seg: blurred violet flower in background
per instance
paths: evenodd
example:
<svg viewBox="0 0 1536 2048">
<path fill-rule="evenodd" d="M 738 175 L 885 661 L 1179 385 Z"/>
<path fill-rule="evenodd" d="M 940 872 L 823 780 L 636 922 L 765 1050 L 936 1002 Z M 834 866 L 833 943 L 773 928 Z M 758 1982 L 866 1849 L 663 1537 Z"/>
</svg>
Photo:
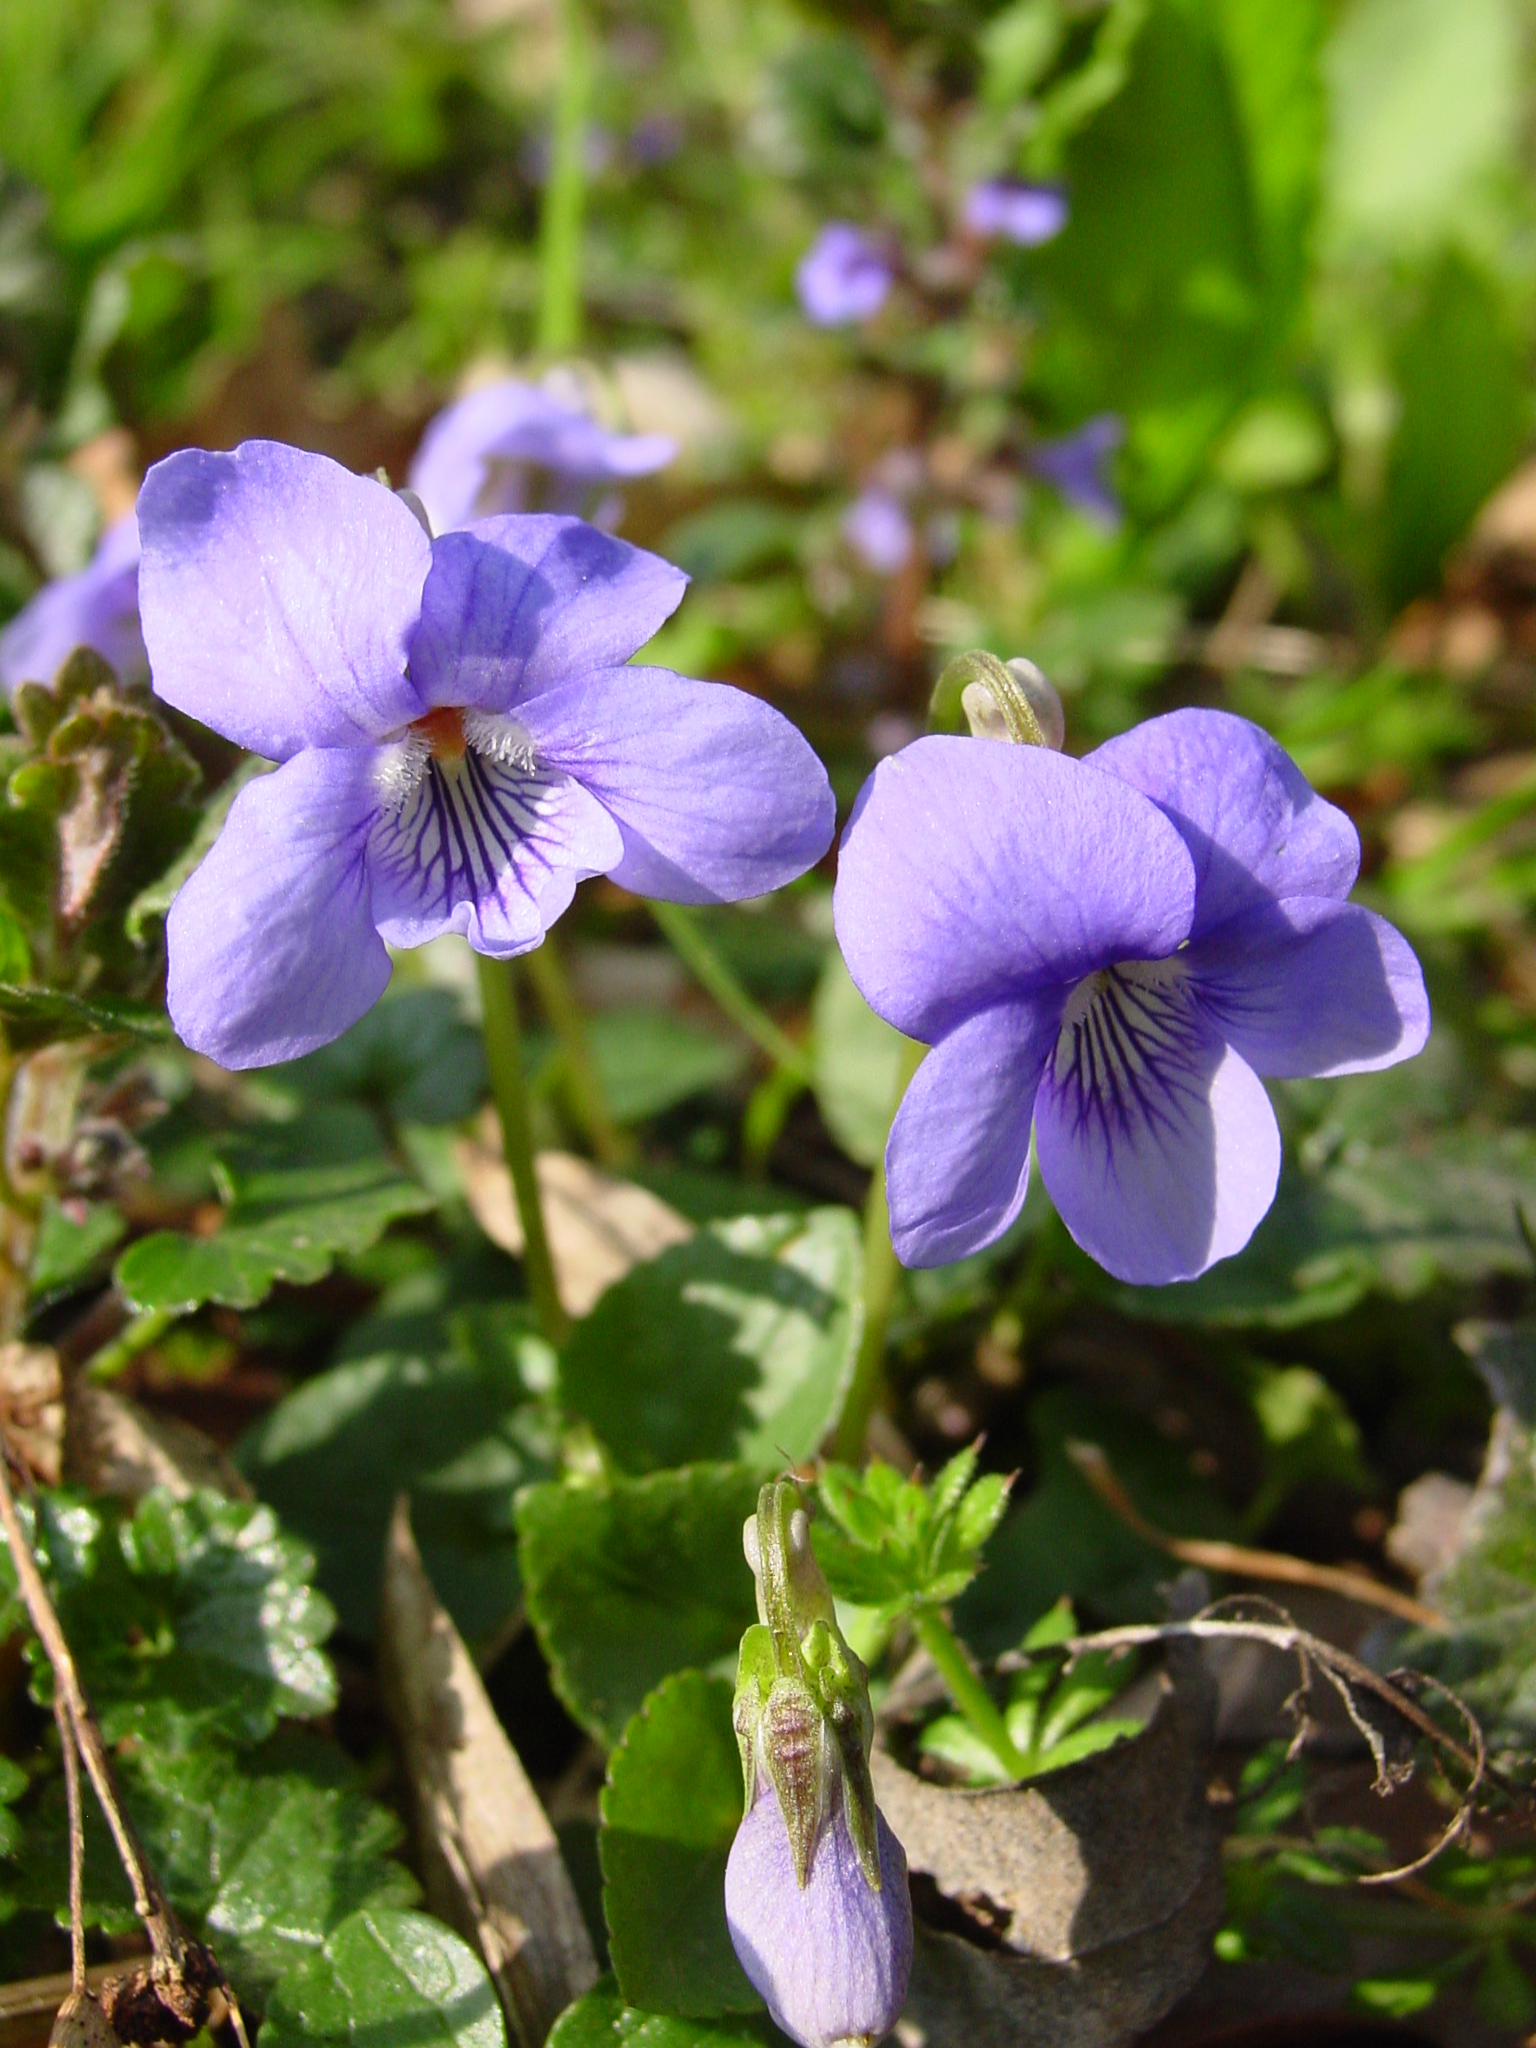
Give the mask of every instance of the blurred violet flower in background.
<svg viewBox="0 0 1536 2048">
<path fill-rule="evenodd" d="M 839 1796 L 820 1836 L 804 1887 L 797 1880 L 788 1825 L 767 1771 L 758 1773 L 756 1796 L 734 1839 L 727 1867 L 724 1901 L 732 1942 L 750 1980 L 763 1997 L 776 2024 L 804 2048 L 881 2041 L 900 2016 L 910 1970 L 913 1936 L 906 1856 L 881 1813 L 874 1812 L 882 1888 L 874 1891 L 863 1873 Z"/>
<path fill-rule="evenodd" d="M 527 466 L 547 471 L 566 501 L 549 509 L 576 511 L 593 487 L 657 471 L 675 458 L 676 444 L 665 436 L 614 434 L 576 405 L 541 388 L 518 380 L 504 380 L 474 391 L 439 413 L 428 425 L 407 479 L 425 509 L 435 534 L 453 530 L 486 515 L 524 509 Z"/>
<path fill-rule="evenodd" d="M 897 574 L 909 561 L 916 543 L 912 525 L 898 497 L 886 490 L 870 487 L 846 508 L 840 527 L 845 541 L 871 571 L 884 577 Z"/>
<path fill-rule="evenodd" d="M 835 809 L 824 769 L 796 728 L 746 693 L 627 663 L 678 605 L 687 580 L 679 569 L 571 517 L 496 517 L 432 540 L 399 495 L 322 457 L 270 442 L 248 442 L 229 455 L 184 449 L 153 467 L 140 493 L 142 619 L 157 695 L 280 767 L 241 791 L 215 844 L 168 913 L 169 1009 L 184 1042 L 230 1068 L 291 1059 L 336 1037 L 375 1002 L 391 975 L 386 943 L 409 947 L 457 931 L 480 951 L 505 958 L 537 946 L 584 876 L 606 874 L 638 893 L 699 904 L 764 894 L 805 871 L 830 843 Z"/>
<path fill-rule="evenodd" d="M 1118 415 L 1108 414 L 1094 417 L 1072 433 L 1057 439 L 1036 443 L 1027 457 L 1031 470 L 1054 486 L 1067 501 L 1099 524 L 1112 529 L 1119 525 L 1124 514 L 1108 476 L 1109 464 L 1124 439 L 1124 422 Z"/>
<path fill-rule="evenodd" d="M 1417 1053 L 1428 1035 L 1429 1010 L 1419 963 L 1394 926 L 1345 900 L 1357 874 L 1360 842 L 1347 816 L 1315 795 L 1285 751 L 1254 725 L 1224 712 L 1194 709 L 1153 719 L 1078 761 L 1039 747 L 951 737 L 927 737 L 879 765 L 863 789 L 843 839 L 834 899 L 835 930 L 853 978 L 874 1009 L 907 1035 L 932 1045 L 893 1122 L 886 1155 L 892 1243 L 908 1266 L 948 1263 L 995 1241 L 1019 1213 L 1027 1186 L 1031 1122 L 1043 1182 L 1073 1238 L 1113 1275 L 1135 1284 L 1190 1278 L 1242 1248 L 1272 1203 L 1280 1165 L 1279 1129 L 1259 1075 L 1322 1076 L 1382 1068 Z"/>
<path fill-rule="evenodd" d="M 680 117 L 672 113 L 660 112 L 644 116 L 632 127 L 628 140 L 629 153 L 635 162 L 647 166 L 658 166 L 671 161 L 681 152 L 687 137 L 686 127 Z"/>
<path fill-rule="evenodd" d="M 1003 239 L 1021 247 L 1037 246 L 1054 238 L 1066 224 L 1069 210 L 1065 193 L 1058 187 L 1001 179 L 979 183 L 968 192 L 962 212 L 962 226 L 981 237 Z"/>
<path fill-rule="evenodd" d="M 893 281 L 893 268 L 882 243 L 848 222 L 831 222 L 824 227 L 796 270 L 796 289 L 802 309 L 813 325 L 834 326 L 872 317 L 884 303 Z"/>
<path fill-rule="evenodd" d="M 103 534 L 90 563 L 78 573 L 52 581 L 39 591 L 0 633 L 0 688 L 8 695 L 20 681 L 51 682 L 69 655 L 79 646 L 92 647 L 125 681 L 140 680 L 147 674 L 147 661 L 139 623 L 137 599 L 139 536 L 136 515 L 130 511 Z"/>
</svg>

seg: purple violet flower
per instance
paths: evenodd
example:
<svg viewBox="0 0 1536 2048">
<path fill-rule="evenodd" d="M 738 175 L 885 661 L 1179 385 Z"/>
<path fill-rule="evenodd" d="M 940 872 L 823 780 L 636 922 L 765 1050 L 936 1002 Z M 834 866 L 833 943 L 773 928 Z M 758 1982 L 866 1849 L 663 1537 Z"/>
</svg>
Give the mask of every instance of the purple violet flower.
<svg viewBox="0 0 1536 2048">
<path fill-rule="evenodd" d="M 1069 435 L 1035 444 L 1028 457 L 1030 467 L 1087 517 L 1110 529 L 1118 527 L 1124 514 L 1108 475 L 1109 464 L 1124 439 L 1124 424 L 1118 415 L 1108 414 L 1095 417 Z"/>
<path fill-rule="evenodd" d="M 536 947 L 583 877 L 604 873 L 636 892 L 697 904 L 763 894 L 806 870 L 830 842 L 835 806 L 821 763 L 789 721 L 745 693 L 627 662 L 677 606 L 687 580 L 679 569 L 568 516 L 501 516 L 432 540 L 402 498 L 324 458 L 272 442 L 248 442 L 229 455 L 184 449 L 153 467 L 140 494 L 142 618 L 157 694 L 280 767 L 242 790 L 215 845 L 175 899 L 168 916 L 169 1010 L 184 1042 L 235 1069 L 289 1059 L 334 1039 L 374 1003 L 390 977 L 387 943 L 412 947 L 450 930 L 501 958 Z"/>
<path fill-rule="evenodd" d="M 1257 727 L 1231 714 L 1194 708 L 1151 720 L 1079 761 L 1034 746 L 929 736 L 879 765 L 864 786 L 843 839 L 833 907 L 837 934 L 853 978 L 878 1014 L 931 1047 L 893 1122 L 886 1157 L 893 1244 L 908 1266 L 951 1262 L 997 1239 L 1019 1213 L 1027 1185 L 1031 1130 L 1044 1183 L 1073 1238 L 1124 1282 L 1155 1285 L 1192 1277 L 1242 1248 L 1272 1202 L 1281 1161 L 1278 1127 L 1260 1076 L 1325 1076 L 1378 1069 L 1415 1054 L 1426 1040 L 1430 1016 L 1420 967 L 1403 937 L 1382 918 L 1345 900 L 1358 872 L 1359 840 L 1349 819 L 1314 793 L 1287 754 Z"/>
<path fill-rule="evenodd" d="M 882 1888 L 875 1892 L 864 1875 L 839 1801 L 817 1844 L 804 1889 L 798 1885 L 786 1819 L 766 1771 L 758 1776 L 757 1795 L 733 1842 L 725 1878 L 726 1915 L 732 1941 L 746 1974 L 766 2002 L 774 2022 L 803 2048 L 836 2048 L 836 2044 L 878 2042 L 900 2017 L 912 1960 L 913 1928 L 905 1853 L 878 1809 L 874 1811 Z"/>
<path fill-rule="evenodd" d="M 870 571 L 886 577 L 899 573 L 911 556 L 915 542 L 912 526 L 899 499 L 890 492 L 873 487 L 865 490 L 844 512 L 841 529 L 844 539 Z"/>
<path fill-rule="evenodd" d="M 1057 187 L 1000 178 L 978 184 L 968 192 L 962 211 L 962 225 L 978 236 L 1003 239 L 1019 246 L 1034 247 L 1053 239 L 1065 227 L 1069 211 L 1065 193 Z"/>
<path fill-rule="evenodd" d="M 438 414 L 428 426 L 409 472 L 408 485 L 423 503 L 435 534 L 463 527 L 478 517 L 523 510 L 523 465 L 537 466 L 576 487 L 577 502 L 590 486 L 650 473 L 673 461 L 676 443 L 661 435 L 624 435 L 611 432 L 578 408 L 537 387 L 517 380 L 505 380 L 473 392 Z M 575 503 L 555 509 L 576 510 Z"/>
<path fill-rule="evenodd" d="M 50 683 L 69 655 L 79 646 L 91 647 L 125 680 L 142 679 L 148 668 L 138 615 L 137 592 L 139 537 L 136 517 L 131 512 L 114 523 L 101 538 L 90 563 L 78 573 L 51 581 L 0 632 L 0 689 L 8 696 L 22 680 Z"/>
<path fill-rule="evenodd" d="M 831 222 L 824 227 L 796 270 L 796 289 L 802 309 L 813 325 L 836 326 L 872 317 L 884 303 L 893 281 L 893 270 L 882 244 L 849 222 Z"/>
</svg>

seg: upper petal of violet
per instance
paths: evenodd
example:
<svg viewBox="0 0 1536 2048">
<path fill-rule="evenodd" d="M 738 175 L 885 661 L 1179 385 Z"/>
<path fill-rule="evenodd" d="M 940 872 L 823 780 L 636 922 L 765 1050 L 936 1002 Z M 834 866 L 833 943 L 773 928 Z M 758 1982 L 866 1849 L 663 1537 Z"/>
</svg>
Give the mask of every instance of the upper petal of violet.
<svg viewBox="0 0 1536 2048">
<path fill-rule="evenodd" d="M 821 1836 L 804 1889 L 797 1883 L 784 1815 L 764 1773 L 755 1803 L 738 1828 L 727 1865 L 725 1891 L 726 1914 L 733 1945 L 747 1975 L 764 1999 L 776 2024 L 804 2048 L 839 2048 L 839 2044 L 872 2044 L 884 2038 L 901 2014 L 911 1965 L 913 1932 L 905 1853 L 878 1811 L 875 1818 L 882 1888 L 873 1891 L 862 1872 L 840 1805 Z"/>
<path fill-rule="evenodd" d="M 216 842 L 172 902 L 167 922 L 169 1011 L 182 1041 L 227 1068 L 240 1069 L 295 1058 L 337 1037 L 378 999 L 390 977 L 390 961 L 371 914 L 365 852 L 377 805 L 372 749 L 307 749 L 275 772 L 252 781 L 237 797 Z"/>
<path fill-rule="evenodd" d="M 683 570 L 573 517 L 552 515 L 504 515 L 434 539 L 418 624 L 410 648 L 411 673 L 425 704 L 465 706 L 518 714 L 531 696 L 624 662 L 656 632 L 680 602 L 688 580 Z"/>
<path fill-rule="evenodd" d="M 624 854 L 610 874 L 620 886 L 664 900 L 697 903 L 733 901 L 768 893 L 803 873 L 825 854 L 835 828 L 835 803 L 824 767 L 801 733 L 770 705 L 729 686 L 684 678 L 662 669 L 627 664 L 576 678 L 517 707 L 540 760 L 571 774 L 600 800 L 619 828 Z"/>
<path fill-rule="evenodd" d="M 306 747 L 342 747 L 371 743 L 408 724 L 426 708 L 406 674 L 406 656 L 431 558 L 431 545 L 412 511 L 388 489 L 325 458 L 273 442 L 251 441 L 227 454 L 183 449 L 152 467 L 137 500 L 143 555 L 139 576 L 139 602 L 155 692 L 175 707 L 258 754 L 282 761 Z"/>
<path fill-rule="evenodd" d="M 1184 709 L 1154 718 L 1098 748 L 1088 758 L 1095 766 L 1126 781 L 1158 804 L 1180 830 L 1195 863 L 1198 890 L 1193 935 L 1198 938 L 1230 917 L 1285 896 L 1346 897 L 1354 882 L 1359 864 L 1359 838 L 1347 816 L 1317 795 L 1280 745 L 1250 721 L 1219 710 Z"/>
<path fill-rule="evenodd" d="M 843 837 L 834 900 L 836 934 L 853 978 L 872 1007 L 900 1030 L 931 1043 L 978 1010 L 1075 981 L 1118 960 L 1160 958 L 1174 951 L 1189 932 L 1194 906 L 1194 873 L 1184 842 L 1158 808 L 1112 775 L 1047 749 L 938 735 L 920 740 L 879 764 L 863 788 Z"/>
</svg>

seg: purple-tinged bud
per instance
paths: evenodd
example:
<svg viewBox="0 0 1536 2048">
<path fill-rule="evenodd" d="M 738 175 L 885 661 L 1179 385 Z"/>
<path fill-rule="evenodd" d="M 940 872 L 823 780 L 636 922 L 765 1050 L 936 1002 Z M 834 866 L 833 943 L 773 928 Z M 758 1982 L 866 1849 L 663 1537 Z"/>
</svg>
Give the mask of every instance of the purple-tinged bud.
<svg viewBox="0 0 1536 2048">
<path fill-rule="evenodd" d="M 869 1885 L 840 1807 L 820 1836 L 804 1888 L 798 1883 L 787 1825 L 774 1790 L 763 1774 L 753 1806 L 741 1824 L 728 1861 L 725 1884 L 726 1913 L 733 1944 L 747 1976 L 764 1999 L 776 2024 L 804 2048 L 835 2048 L 844 2043 L 873 2044 L 891 2030 L 902 2010 L 912 1958 L 913 1930 L 905 1853 L 877 1808 L 875 1815 L 881 1883 L 878 1892 Z"/>
</svg>

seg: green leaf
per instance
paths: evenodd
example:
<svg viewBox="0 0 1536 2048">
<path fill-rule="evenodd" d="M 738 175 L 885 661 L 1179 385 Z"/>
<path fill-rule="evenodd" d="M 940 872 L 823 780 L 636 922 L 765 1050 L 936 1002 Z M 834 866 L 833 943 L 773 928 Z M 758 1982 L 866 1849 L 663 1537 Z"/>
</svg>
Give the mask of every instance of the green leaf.
<svg viewBox="0 0 1536 2048">
<path fill-rule="evenodd" d="M 1331 237 L 1340 244 L 1364 243 L 1395 256 L 1432 247 L 1469 225 L 1481 227 L 1491 172 L 1513 165 L 1521 125 L 1520 12 L 1512 0 L 1470 0 L 1448 7 L 1439 0 L 1358 0 L 1340 12 L 1325 57 L 1332 115 L 1328 175 Z"/>
<path fill-rule="evenodd" d="M 743 1524 L 755 1512 L 760 1480 L 758 1469 L 739 1465 L 694 1465 L 641 1478 L 531 1486 L 518 1496 L 516 1517 L 527 1608 L 550 1666 L 554 1687 L 577 1721 L 611 1747 L 649 1692 L 666 1674 L 733 1656 L 742 1634 L 755 1618 L 753 1587 L 742 1549 Z"/>
<path fill-rule="evenodd" d="M 785 2039 L 765 2016 L 740 2016 L 700 2020 L 628 2007 L 610 1979 L 606 1979 L 563 2012 L 550 2035 L 548 2048 L 635 2048 L 771 2048 Z"/>
<path fill-rule="evenodd" d="M 312 1109 L 291 1125 L 275 1127 L 231 1146 L 223 1156 L 234 1198 L 224 1227 L 209 1238 L 193 1238 L 162 1230 L 134 1244 L 118 1262 L 115 1278 L 134 1310 L 163 1309 L 184 1314 L 208 1300 L 250 1309 L 280 1280 L 304 1286 L 324 1277 L 340 1253 L 358 1253 L 374 1243 L 393 1220 L 432 1208 L 434 1196 L 403 1174 L 384 1151 L 375 1120 L 359 1106 L 342 1104 Z"/>
<path fill-rule="evenodd" d="M 553 1456 L 529 1388 L 548 1352 L 518 1311 L 380 1318 L 356 1331 L 335 1368 L 303 1383 L 260 1422 L 240 1445 L 236 1460 L 257 1489 L 316 1550 L 320 1581 L 350 1632 L 367 1640 L 374 1630 L 385 1533 L 397 1494 L 411 1495 L 413 1527 L 433 1584 L 468 1639 L 484 1638 L 516 1611 L 520 1590 L 510 1511 L 516 1487 L 549 1471 Z"/>
<path fill-rule="evenodd" d="M 813 1088 L 824 1123 L 844 1152 L 858 1164 L 872 1168 L 882 1159 L 909 1042 L 873 1011 L 855 986 L 840 952 L 834 947 L 827 956 L 813 1002 Z"/>
<path fill-rule="evenodd" d="M 102 1033 L 151 1040 L 166 1040 L 174 1036 L 169 1020 L 163 1012 L 105 998 L 87 999 L 63 990 L 22 986 L 0 981 L 0 1017 L 18 1024 L 47 1029 L 52 1037 Z"/>
<path fill-rule="evenodd" d="M 1444 257 L 1428 278 L 1423 306 L 1403 340 L 1397 367 L 1401 412 L 1390 460 L 1384 536 L 1387 592 L 1394 607 L 1439 584 L 1446 552 L 1460 538 L 1485 499 L 1514 466 L 1525 419 L 1524 347 L 1492 282 L 1459 253 Z"/>
<path fill-rule="evenodd" d="M 68 1289 L 92 1273 L 124 1236 L 127 1226 L 115 1206 L 104 1202 L 71 1202 L 66 1206 L 49 1197 L 42 1206 L 28 1272 L 29 1289 L 35 1298 Z"/>
<path fill-rule="evenodd" d="M 1432 1977 L 1378 1978 L 1358 1979 L 1352 1987 L 1352 2000 L 1367 2011 L 1396 2020 L 1405 2020 L 1426 2009 L 1436 2001 L 1440 1987 Z"/>
<path fill-rule="evenodd" d="M 1458 1333 L 1471 1351 L 1497 1404 L 1485 1468 L 1464 1523 L 1465 1543 L 1434 1586 L 1435 1602 L 1448 1619 L 1446 1631 L 1417 1631 L 1405 1645 L 1410 1659 L 1457 1689 L 1481 1719 L 1491 1746 L 1529 1749 L 1536 1740 L 1536 1325 L 1473 1325 Z"/>
<path fill-rule="evenodd" d="M 1154 0 L 1130 54 L 1127 84 L 1071 144 L 1064 178 L 1074 198 L 1069 226 L 1034 261 L 1054 316 L 1041 331 L 1040 377 L 1068 421 L 1107 406 L 1130 412 L 1181 406 L 1193 397 L 1216 404 L 1238 384 L 1263 337 L 1259 321 L 1262 280 L 1250 189 L 1246 140 L 1228 66 L 1207 10 Z"/>
<path fill-rule="evenodd" d="M 267 1070 L 263 1083 L 284 1093 L 297 1105 L 353 1100 L 386 1112 L 397 1121 L 434 1126 L 459 1122 L 474 1114 L 489 1086 L 480 1034 L 465 1023 L 453 992 L 438 988 L 403 988 L 391 991 L 335 1042 L 297 1061 Z"/>
<path fill-rule="evenodd" d="M 1242 123 L 1249 177 L 1270 303 L 1282 316 L 1298 295 L 1304 277 L 1308 235 L 1317 204 L 1326 119 L 1326 108 L 1320 58 L 1328 18 L 1322 0 L 1217 0 L 1217 26 Z"/>
<path fill-rule="evenodd" d="M 626 1008 L 596 1013 L 587 1024 L 590 1051 L 612 1115 L 621 1123 L 640 1123 L 699 1094 L 733 1085 L 749 1063 L 747 1049 L 737 1040 L 696 1021 L 657 1009 Z M 556 1052 L 540 1076 L 542 1086 L 557 1078 L 560 1056 Z"/>
<path fill-rule="evenodd" d="M 335 1679 L 321 1646 L 335 1623 L 329 1603 L 308 1584 L 313 1561 L 301 1545 L 282 1533 L 270 1509 L 201 1492 L 181 1502 L 158 1490 L 141 1501 L 131 1518 L 54 1493 L 37 1495 L 34 1543 L 105 1736 L 112 1743 L 132 1737 L 173 1744 L 217 1734 L 248 1744 L 269 1735 L 280 1717 L 325 1714 L 335 1705 Z M 51 1673 L 38 1647 L 29 1647 L 38 1697 L 51 1697 Z M 14 1581 L 8 1551 L 0 1568 L 15 1613 Z"/>
<path fill-rule="evenodd" d="M 633 1269 L 604 1293 L 591 1314 L 576 1326 L 561 1356 L 560 1383 L 564 1404 L 592 1426 L 619 1464 L 632 1472 L 712 1459 L 738 1459 L 766 1472 L 813 1455 L 838 1417 L 851 1377 L 863 1325 L 861 1240 L 858 1220 L 849 1209 L 821 1208 L 804 1215 L 746 1216 L 708 1226 L 692 1238 Z"/>
<path fill-rule="evenodd" d="M 489 1975 L 475 1951 L 439 1922 L 413 1910 L 367 1909 L 350 1914 L 330 1935 L 321 1949 L 293 1967 L 275 1986 L 261 2034 L 266 2048 L 410 2048 L 506 2048 L 505 2025 Z"/>
<path fill-rule="evenodd" d="M 133 1769 L 133 1806 L 158 1870 L 180 1909 L 199 1918 L 242 1995 L 262 2004 L 274 1980 L 313 1951 L 356 1909 L 409 1907 L 419 1894 L 410 1872 L 392 1856 L 405 1832 L 395 1814 L 362 1794 L 355 1769 L 333 1742 L 287 1731 L 247 1758 L 206 1746 L 182 1755 L 144 1751 Z"/>
<path fill-rule="evenodd" d="M 762 2009 L 734 1953 L 724 1913 L 724 1877 L 729 1851 L 742 1815 L 742 1770 L 732 1722 L 733 1685 L 726 1679 L 685 1670 L 663 1681 L 646 1699 L 609 1759 L 599 1843 L 611 1959 L 625 1999 L 653 2010 L 697 2016 Z"/>
<path fill-rule="evenodd" d="M 1287 1497 L 1303 1484 L 1325 1481 L 1367 1491 L 1372 1481 L 1362 1458 L 1358 1428 L 1338 1393 L 1316 1372 L 1304 1366 L 1279 1367 L 1254 1359 L 1246 1368 L 1249 1398 L 1266 1443 L 1266 1476 L 1243 1520 L 1248 1533 L 1261 1532 Z"/>
<path fill-rule="evenodd" d="M 919 1479 L 905 1480 L 890 1467 L 874 1460 L 861 1474 L 839 1465 L 826 1466 L 818 1483 L 818 1500 L 826 1516 L 812 1525 L 813 1548 L 836 1597 L 878 1611 L 888 1620 L 921 1604 L 947 1604 L 960 1596 L 981 1567 L 981 1551 L 1005 1512 L 1011 1480 L 997 1474 L 975 1478 L 977 1453 L 973 1446 L 957 1454 L 926 1487 Z"/>
</svg>

